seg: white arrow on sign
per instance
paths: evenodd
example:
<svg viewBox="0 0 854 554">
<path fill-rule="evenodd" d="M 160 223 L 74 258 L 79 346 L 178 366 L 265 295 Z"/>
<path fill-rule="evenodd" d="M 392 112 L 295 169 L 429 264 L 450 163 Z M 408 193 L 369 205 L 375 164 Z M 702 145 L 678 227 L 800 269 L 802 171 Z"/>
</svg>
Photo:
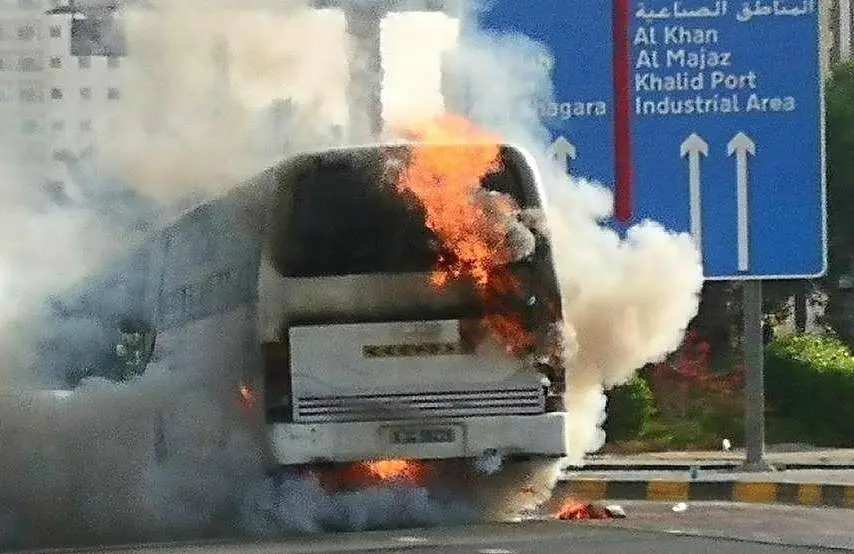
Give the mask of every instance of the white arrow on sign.
<svg viewBox="0 0 854 554">
<path fill-rule="evenodd" d="M 680 145 L 680 157 L 688 157 L 689 171 L 689 189 L 690 223 L 691 233 L 698 248 L 702 248 L 701 192 L 701 171 L 700 156 L 708 156 L 710 146 L 698 134 L 692 132 Z"/>
<path fill-rule="evenodd" d="M 563 136 L 559 136 L 550 146 L 550 152 L 554 160 L 561 164 L 561 167 L 568 172 L 569 170 L 569 160 L 576 160 L 577 152 L 575 145 L 570 142 Z"/>
<path fill-rule="evenodd" d="M 729 142 L 727 146 L 727 152 L 729 156 L 736 155 L 737 195 L 737 231 L 738 253 L 738 271 L 747 271 L 749 267 L 749 249 L 748 244 L 749 236 L 748 195 L 748 154 L 755 157 L 756 151 L 756 146 L 753 140 L 743 132 L 738 132 Z"/>
</svg>

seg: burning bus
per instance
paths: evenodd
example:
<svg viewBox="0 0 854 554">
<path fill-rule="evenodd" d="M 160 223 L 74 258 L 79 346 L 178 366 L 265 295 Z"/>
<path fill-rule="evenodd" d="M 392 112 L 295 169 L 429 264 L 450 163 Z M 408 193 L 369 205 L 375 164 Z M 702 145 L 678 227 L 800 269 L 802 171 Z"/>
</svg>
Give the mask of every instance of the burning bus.
<svg viewBox="0 0 854 554">
<path fill-rule="evenodd" d="M 409 142 L 331 149 L 301 154 L 276 165 L 225 196 L 192 209 L 153 234 L 132 253 L 88 281 L 83 287 L 53 300 L 54 317 L 75 334 L 56 331 L 40 350 L 47 363 L 88 369 L 68 378 L 140 372 L 154 362 L 176 372 L 199 367 L 207 374 L 233 378 L 234 390 L 259 418 L 272 468 L 371 468 L 378 477 L 404 462 L 471 464 L 486 460 L 549 461 L 565 456 L 564 370 L 561 358 L 561 303 L 548 235 L 543 224 L 544 197 L 535 162 L 520 148 L 496 142 L 443 142 L 417 135 Z M 168 417 L 162 434 L 166 452 L 170 449 Z M 94 332 L 81 334 L 75 322 L 84 322 Z"/>
</svg>

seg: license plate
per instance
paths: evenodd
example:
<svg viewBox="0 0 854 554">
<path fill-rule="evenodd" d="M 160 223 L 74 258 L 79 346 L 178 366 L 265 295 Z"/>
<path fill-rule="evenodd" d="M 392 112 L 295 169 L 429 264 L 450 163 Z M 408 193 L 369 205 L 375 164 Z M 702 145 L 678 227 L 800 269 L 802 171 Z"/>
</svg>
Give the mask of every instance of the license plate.
<svg viewBox="0 0 854 554">
<path fill-rule="evenodd" d="M 453 443 L 456 439 L 456 429 L 452 427 L 433 427 L 429 428 L 406 428 L 392 429 L 390 434 L 391 444 L 414 444 L 437 443 Z"/>
</svg>

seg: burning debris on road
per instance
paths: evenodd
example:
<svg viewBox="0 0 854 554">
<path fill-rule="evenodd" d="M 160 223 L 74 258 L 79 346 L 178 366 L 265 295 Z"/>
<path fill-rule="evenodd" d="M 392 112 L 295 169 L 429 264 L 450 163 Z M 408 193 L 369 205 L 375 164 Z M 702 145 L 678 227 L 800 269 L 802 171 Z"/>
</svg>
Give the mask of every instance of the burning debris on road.
<svg viewBox="0 0 854 554">
<path fill-rule="evenodd" d="M 569 498 L 564 501 L 555 515 L 555 518 L 561 520 L 598 520 L 623 518 L 627 516 L 621 506 L 617 505 L 604 505 L 596 503 L 587 503 L 571 498 Z"/>
</svg>

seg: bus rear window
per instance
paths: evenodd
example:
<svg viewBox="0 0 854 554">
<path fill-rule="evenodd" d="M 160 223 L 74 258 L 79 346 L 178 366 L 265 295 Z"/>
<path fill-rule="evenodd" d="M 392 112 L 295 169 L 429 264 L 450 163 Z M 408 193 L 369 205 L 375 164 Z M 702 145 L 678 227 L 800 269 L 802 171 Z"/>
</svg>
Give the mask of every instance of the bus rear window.
<svg viewBox="0 0 854 554">
<path fill-rule="evenodd" d="M 302 277 L 430 271 L 437 262 L 438 252 L 435 239 L 425 224 L 424 213 L 414 200 L 403 198 L 395 189 L 395 184 L 385 170 L 381 150 L 364 150 L 357 153 L 341 153 L 319 156 L 288 178 L 280 193 L 291 198 L 282 204 L 289 206 L 275 217 L 274 241 L 278 268 L 285 276 Z M 511 194 L 523 207 L 528 205 L 514 163 L 506 163 L 503 171 L 486 177 L 482 184 L 485 188 Z"/>
</svg>

